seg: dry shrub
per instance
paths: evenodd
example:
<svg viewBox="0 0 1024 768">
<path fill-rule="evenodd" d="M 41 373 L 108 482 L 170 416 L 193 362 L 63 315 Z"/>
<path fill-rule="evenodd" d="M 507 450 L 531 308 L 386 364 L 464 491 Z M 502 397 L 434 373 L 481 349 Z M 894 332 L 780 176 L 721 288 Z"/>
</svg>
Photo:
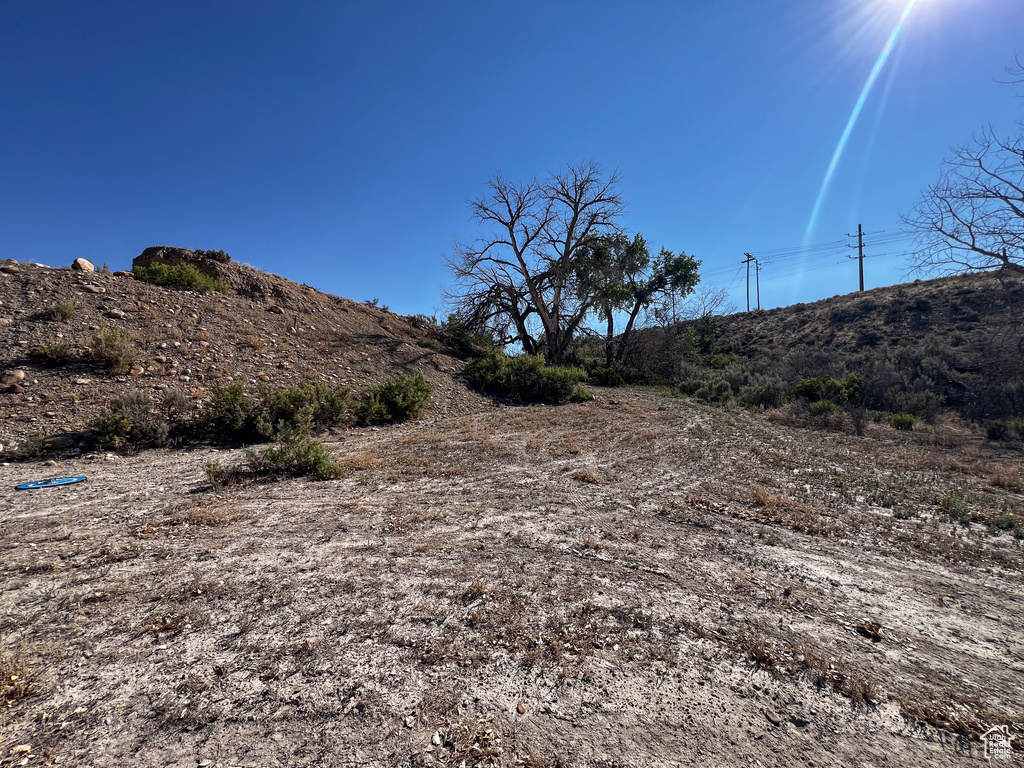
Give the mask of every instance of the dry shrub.
<svg viewBox="0 0 1024 768">
<path fill-rule="evenodd" d="M 929 690 L 911 694 L 900 699 L 902 714 L 910 720 L 957 733 L 973 738 L 978 738 L 989 727 L 1002 724 L 1011 725 L 1012 719 L 989 711 L 978 698 L 960 695 L 950 689 L 940 692 Z"/>
<path fill-rule="evenodd" d="M 593 471 L 589 469 L 580 469 L 575 471 L 571 475 L 572 478 L 579 481 L 594 484 L 604 484 L 605 481 Z"/>
<path fill-rule="evenodd" d="M 165 524 L 171 526 L 185 525 L 190 526 L 218 526 L 227 525 L 232 522 L 232 518 L 228 510 L 218 509 L 212 509 L 201 507 L 194 507 L 176 515 L 167 520 Z"/>
<path fill-rule="evenodd" d="M 991 484 L 996 487 L 1012 490 L 1020 490 L 1022 486 L 1021 473 L 1017 467 L 1006 467 L 996 465 L 993 470 L 990 479 Z"/>
<path fill-rule="evenodd" d="M 462 596 L 465 601 L 470 602 L 486 596 L 488 589 L 487 583 L 483 579 L 477 578 L 467 587 Z"/>
<path fill-rule="evenodd" d="M 755 486 L 752 492 L 753 501 L 763 510 L 763 514 L 746 515 L 740 514 L 740 516 L 766 523 L 781 525 L 800 532 L 819 534 L 827 533 L 829 528 L 824 522 L 821 515 L 807 505 L 782 495 L 774 494 L 762 486 Z"/>
<path fill-rule="evenodd" d="M 369 453 L 361 453 L 346 457 L 339 463 L 347 469 L 352 470 L 362 470 L 374 468 L 380 465 L 381 461 L 379 457 Z"/>
<path fill-rule="evenodd" d="M 775 667 L 777 661 L 776 656 L 771 646 L 765 638 L 758 636 L 748 635 L 741 639 L 741 644 L 743 649 L 751 659 L 761 666 L 770 669 Z"/>
<path fill-rule="evenodd" d="M 783 503 L 783 498 L 772 493 L 762 486 L 758 485 L 753 488 L 753 498 L 754 502 L 761 506 L 772 510 L 780 508 Z"/>
<path fill-rule="evenodd" d="M 13 706 L 22 699 L 31 695 L 38 693 L 38 686 L 35 672 L 28 667 L 23 655 L 15 652 L 0 651 L 0 700 L 8 707 Z"/>
</svg>

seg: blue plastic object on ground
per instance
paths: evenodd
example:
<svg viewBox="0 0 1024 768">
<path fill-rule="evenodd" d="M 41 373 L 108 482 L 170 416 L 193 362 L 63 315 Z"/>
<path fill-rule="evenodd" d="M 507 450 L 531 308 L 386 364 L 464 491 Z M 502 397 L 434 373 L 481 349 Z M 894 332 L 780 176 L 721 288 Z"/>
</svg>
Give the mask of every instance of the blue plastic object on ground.
<svg viewBox="0 0 1024 768">
<path fill-rule="evenodd" d="M 67 485 L 79 483 L 85 481 L 87 477 L 61 477 L 29 482 L 16 486 L 16 490 L 26 490 L 51 487 Z"/>
</svg>

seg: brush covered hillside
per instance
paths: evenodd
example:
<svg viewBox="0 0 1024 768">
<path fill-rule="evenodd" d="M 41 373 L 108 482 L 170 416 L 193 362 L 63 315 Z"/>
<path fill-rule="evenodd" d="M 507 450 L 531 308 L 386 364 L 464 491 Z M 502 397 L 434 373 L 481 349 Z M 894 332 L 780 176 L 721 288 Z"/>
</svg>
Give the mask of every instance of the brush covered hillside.
<svg viewBox="0 0 1024 768">
<path fill-rule="evenodd" d="M 155 399 L 168 389 L 181 391 L 188 399 L 187 409 L 198 407 L 217 386 L 239 382 L 251 393 L 261 386 L 279 390 L 305 382 L 319 382 L 356 389 L 391 376 L 422 374 L 434 389 L 428 408 L 439 415 L 480 401 L 454 376 L 462 366 L 431 323 L 338 297 L 204 253 L 172 248 L 150 248 L 134 261 L 137 268 L 154 270 L 153 264 L 190 265 L 205 279 L 195 290 L 181 290 L 137 280 L 128 271 L 115 274 L 55 268 L 9 261 L 0 266 L 0 444 L 22 445 L 30 435 L 41 435 L 62 448 L 87 439 L 90 425 L 110 402 L 133 388 L 150 391 Z"/>
<path fill-rule="evenodd" d="M 841 380 L 851 374 L 858 376 L 858 404 L 879 413 L 904 413 L 929 420 L 942 411 L 954 411 L 973 421 L 1010 420 L 1024 416 L 1024 285 L 1019 278 L 1003 273 L 984 273 L 927 280 L 838 296 L 812 303 L 697 320 L 671 329 L 649 330 L 632 356 L 637 367 L 708 401 L 735 399 L 742 405 L 777 407 L 796 396 L 801 381 L 812 378 Z"/>
</svg>

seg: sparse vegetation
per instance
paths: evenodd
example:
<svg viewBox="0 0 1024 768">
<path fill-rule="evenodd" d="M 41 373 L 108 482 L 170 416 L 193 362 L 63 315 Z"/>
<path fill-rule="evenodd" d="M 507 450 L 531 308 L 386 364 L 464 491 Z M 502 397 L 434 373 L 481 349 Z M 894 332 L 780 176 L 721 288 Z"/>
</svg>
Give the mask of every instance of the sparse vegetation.
<svg viewBox="0 0 1024 768">
<path fill-rule="evenodd" d="M 67 364 L 76 359 L 71 343 L 64 339 L 49 339 L 38 343 L 32 350 L 32 356 L 48 366 L 55 366 Z"/>
<path fill-rule="evenodd" d="M 360 401 L 356 409 L 357 419 L 364 424 L 376 424 L 400 422 L 416 417 L 423 411 L 433 390 L 431 386 L 421 374 L 414 376 L 404 375 L 384 381 L 366 388 L 362 393 Z"/>
<path fill-rule="evenodd" d="M 153 284 L 178 290 L 187 290 L 201 292 L 227 292 L 226 284 L 219 280 L 205 274 L 192 264 L 185 263 L 177 264 L 167 264 L 156 262 L 146 266 L 133 266 L 133 273 L 136 279 Z"/>
<path fill-rule="evenodd" d="M 30 669 L 22 655 L 4 650 L 0 650 L 0 701 L 6 707 L 12 707 L 17 704 L 23 699 L 39 692 L 36 672 Z"/>
<path fill-rule="evenodd" d="M 902 431 L 912 431 L 917 420 L 910 414 L 901 413 L 899 414 L 893 414 L 887 417 L 888 422 L 894 429 Z"/>
<path fill-rule="evenodd" d="M 50 310 L 49 315 L 51 320 L 59 322 L 67 322 L 71 320 L 75 317 L 77 310 L 77 306 L 74 301 L 67 300 L 63 300 L 54 305 Z"/>
<path fill-rule="evenodd" d="M 942 498 L 940 502 L 941 507 L 949 519 L 962 525 L 970 525 L 972 519 L 970 511 L 970 504 L 967 498 L 962 493 L 953 491 L 949 493 Z"/>
<path fill-rule="evenodd" d="M 1000 420 L 990 420 L 985 423 L 985 427 L 986 439 L 994 441 L 1002 441 L 1008 439 L 1010 435 L 1010 427 L 1007 422 Z"/>
<path fill-rule="evenodd" d="M 90 349 L 91 358 L 96 362 L 115 373 L 122 374 L 128 371 L 137 353 L 132 336 L 113 328 L 100 328 L 93 336 Z"/>
</svg>

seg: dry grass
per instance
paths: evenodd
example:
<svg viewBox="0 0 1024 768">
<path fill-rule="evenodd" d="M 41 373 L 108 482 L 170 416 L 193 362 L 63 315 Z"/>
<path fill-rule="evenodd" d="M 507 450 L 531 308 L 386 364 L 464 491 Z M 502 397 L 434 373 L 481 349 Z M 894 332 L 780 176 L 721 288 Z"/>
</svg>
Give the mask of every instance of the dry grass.
<svg viewBox="0 0 1024 768">
<path fill-rule="evenodd" d="M 586 483 L 600 485 L 604 484 L 604 479 L 594 471 L 588 468 L 574 470 L 570 476 L 574 479 Z"/>
<path fill-rule="evenodd" d="M 996 465 L 991 470 L 990 481 L 993 486 L 1016 491 L 1022 490 L 1022 481 L 1020 469 L 1017 467 L 1009 467 Z"/>
<path fill-rule="evenodd" d="M 37 672 L 30 667 L 23 652 L 0 651 L 0 699 L 6 707 L 12 707 L 28 696 L 39 693 Z"/>
</svg>

